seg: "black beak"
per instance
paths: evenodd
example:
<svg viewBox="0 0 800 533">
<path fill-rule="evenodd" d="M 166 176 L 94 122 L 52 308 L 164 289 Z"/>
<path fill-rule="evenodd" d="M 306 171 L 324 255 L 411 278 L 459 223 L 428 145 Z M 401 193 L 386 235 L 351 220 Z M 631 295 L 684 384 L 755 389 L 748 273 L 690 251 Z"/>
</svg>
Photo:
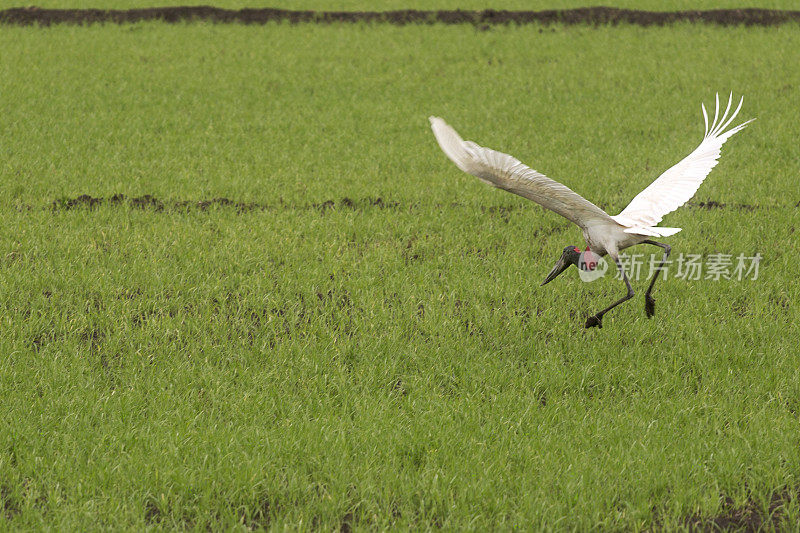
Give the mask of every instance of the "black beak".
<svg viewBox="0 0 800 533">
<path fill-rule="evenodd" d="M 541 285 L 542 286 L 548 283 L 554 279 L 571 265 L 571 263 L 567 261 L 563 254 L 554 267 Z"/>
</svg>

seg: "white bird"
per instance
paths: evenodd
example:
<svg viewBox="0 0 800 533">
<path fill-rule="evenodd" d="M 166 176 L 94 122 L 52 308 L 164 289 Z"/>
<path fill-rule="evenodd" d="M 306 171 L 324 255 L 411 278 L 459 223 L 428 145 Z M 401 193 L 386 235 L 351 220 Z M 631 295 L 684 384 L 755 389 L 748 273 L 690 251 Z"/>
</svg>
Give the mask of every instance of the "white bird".
<svg viewBox="0 0 800 533">
<path fill-rule="evenodd" d="M 432 130 L 442 150 L 460 169 L 495 187 L 523 196 L 563 216 L 581 228 L 587 247 L 586 251 L 602 256 L 609 255 L 614 261 L 622 274 L 627 290 L 626 295 L 611 305 L 588 318 L 585 327 L 602 326 L 602 318 L 605 313 L 634 296 L 634 292 L 619 259 L 619 251 L 634 245 L 644 243 L 661 247 L 664 251 L 662 262 L 655 274 L 645 295 L 645 311 L 648 318 L 654 315 L 655 302 L 651 295 L 654 283 L 671 250 L 669 245 L 651 240 L 650 237 L 665 237 L 677 233 L 681 229 L 656 226 L 664 216 L 683 205 L 693 197 L 700 185 L 718 162 L 722 146 L 726 140 L 746 126 L 752 119 L 725 131 L 741 109 L 743 98 L 734 112 L 728 117 L 731 108 L 732 92 L 725 111 L 720 118 L 719 95 L 715 97 L 716 106 L 714 118 L 710 126 L 705 106 L 701 104 L 705 125 L 705 134 L 699 146 L 684 159 L 666 171 L 634 198 L 622 212 L 615 216 L 608 215 L 605 211 L 565 186 L 528 167 L 512 156 L 480 146 L 474 142 L 462 140 L 456 131 L 440 118 L 430 117 Z M 572 264 L 583 270 L 591 270 L 597 263 L 574 246 L 567 246 L 555 266 L 541 285 L 547 284 Z"/>
</svg>

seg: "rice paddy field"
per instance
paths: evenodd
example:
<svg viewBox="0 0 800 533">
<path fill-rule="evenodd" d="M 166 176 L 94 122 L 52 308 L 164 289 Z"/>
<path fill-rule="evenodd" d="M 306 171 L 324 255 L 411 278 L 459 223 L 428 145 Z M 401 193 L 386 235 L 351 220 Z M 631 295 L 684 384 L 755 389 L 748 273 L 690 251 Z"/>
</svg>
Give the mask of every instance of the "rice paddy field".
<svg viewBox="0 0 800 533">
<path fill-rule="evenodd" d="M 619 8 L 640 9 L 659 11 L 756 8 L 775 9 L 799 9 L 795 0 L 618 0 L 612 3 L 604 0 L 495 0 L 490 3 L 485 0 L 438 0 L 434 2 L 422 0 L 381 0 L 377 2 L 367 2 L 363 0 L 284 0 L 279 3 L 266 4 L 259 0 L 217 0 L 205 3 L 193 0 L 39 0 L 33 5 L 42 8 L 75 9 L 129 9 L 168 6 L 191 6 L 211 4 L 216 7 L 232 9 L 273 7 L 286 9 L 307 10 L 341 10 L 345 11 L 421 9 L 421 10 L 446 9 L 481 10 L 486 9 L 521 10 L 570 9 L 591 6 L 605 6 L 612 5 Z M 17 0 L 0 0 L 0 8 L 24 7 L 31 5 Z"/>
<path fill-rule="evenodd" d="M 677 24 L 662 27 L 333 24 L 145 24 L 0 28 L 0 486 L 0 529 L 33 530 L 589 530 L 798 529 L 800 521 L 800 405 L 798 240 L 800 199 L 800 26 L 748 27 Z M 645 277 L 633 282 L 638 295 L 606 316 L 603 329 L 583 329 L 585 318 L 625 293 L 613 276 L 583 284 L 573 269 L 545 287 L 539 286 L 566 244 L 585 247 L 578 227 L 526 200 L 486 186 L 448 162 L 430 133 L 428 115 L 442 116 L 468 139 L 510 153 L 615 214 L 656 177 L 695 148 L 704 134 L 700 102 L 711 106 L 716 92 L 745 96 L 740 119 L 759 118 L 731 140 L 692 203 L 663 220 L 684 231 L 668 239 L 674 254 L 761 255 L 758 279 L 683 279 L 670 274 L 656 285 L 656 317 L 644 315 Z M 88 7 L 59 0 L 43 7 Z"/>
</svg>

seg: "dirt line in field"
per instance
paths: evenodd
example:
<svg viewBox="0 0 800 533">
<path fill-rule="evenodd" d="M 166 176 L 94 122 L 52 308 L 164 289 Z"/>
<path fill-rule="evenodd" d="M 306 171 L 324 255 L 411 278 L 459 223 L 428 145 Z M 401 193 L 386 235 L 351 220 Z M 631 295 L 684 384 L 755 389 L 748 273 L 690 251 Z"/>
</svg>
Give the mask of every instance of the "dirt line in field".
<svg viewBox="0 0 800 533">
<path fill-rule="evenodd" d="M 195 200 L 177 199 L 163 200 L 149 194 L 128 197 L 123 194 L 117 194 L 107 197 L 95 197 L 85 193 L 76 197 L 55 199 L 49 206 L 52 210 L 94 209 L 102 205 L 147 209 L 158 212 L 166 210 L 188 211 L 193 210 L 205 211 L 214 208 L 232 209 L 238 212 L 296 209 L 308 209 L 324 213 L 330 210 L 345 210 L 362 211 L 368 209 L 398 209 L 413 210 L 423 206 L 417 203 L 402 204 L 398 201 L 388 200 L 381 197 L 367 197 L 354 199 L 344 197 L 317 202 L 298 204 L 290 204 L 279 198 L 275 203 L 237 201 L 222 196 L 205 200 Z M 478 209 L 489 216 L 501 218 L 508 223 L 512 213 L 522 206 L 508 205 L 477 206 L 455 202 L 445 204 L 437 203 L 432 207 L 441 208 L 461 208 Z M 686 204 L 687 208 L 702 209 L 724 209 L 748 211 L 775 208 L 792 208 L 791 204 L 787 206 L 764 206 L 752 204 L 726 203 L 713 200 L 695 202 L 691 201 Z M 793 207 L 800 207 L 800 203 Z M 34 208 L 28 205 L 27 209 Z"/>
<path fill-rule="evenodd" d="M 234 10 L 205 6 L 159 7 L 122 10 L 76 9 L 46 9 L 34 7 L 13 8 L 0 11 L 0 24 L 49 26 L 55 24 L 132 23 L 144 21 L 160 21 L 170 23 L 209 21 L 217 23 L 264 24 L 271 22 L 308 23 L 385 23 L 398 25 L 417 24 L 472 24 L 484 30 L 493 25 L 514 24 L 557 24 L 612 25 L 629 24 L 643 26 L 658 26 L 682 22 L 722 25 L 773 26 L 791 22 L 800 23 L 800 11 L 749 8 L 743 9 L 694 10 L 667 12 L 659 12 L 603 7 L 593 7 L 558 10 L 528 11 L 480 10 L 424 10 L 370 11 L 301 11 L 267 8 Z"/>
<path fill-rule="evenodd" d="M 123 194 L 115 194 L 106 198 L 84 194 L 73 198 L 61 198 L 53 201 L 49 207 L 53 210 L 94 209 L 102 205 L 121 206 L 143 209 L 147 209 L 158 212 L 166 210 L 188 211 L 193 210 L 205 211 L 215 207 L 232 209 L 240 213 L 252 211 L 261 211 L 281 209 L 310 209 L 324 213 L 329 210 L 363 210 L 367 208 L 388 209 L 394 209 L 400 207 L 399 202 L 387 201 L 380 197 L 368 197 L 354 200 L 347 197 L 338 199 L 299 205 L 289 205 L 280 200 L 273 204 L 257 202 L 245 202 L 232 200 L 224 197 L 219 197 L 208 200 L 162 200 L 149 194 L 139 196 L 127 197 Z"/>
<path fill-rule="evenodd" d="M 782 491 L 773 493 L 766 508 L 752 499 L 748 499 L 743 506 L 737 506 L 731 497 L 725 497 L 719 515 L 711 517 L 691 516 L 683 520 L 683 525 L 690 531 L 706 531 L 710 532 L 725 531 L 738 531 L 755 532 L 765 530 L 780 530 L 786 518 L 788 507 L 797 505 L 797 498 L 800 494 L 795 491 L 794 495 L 788 488 Z"/>
<path fill-rule="evenodd" d="M 701 201 L 696 203 L 691 201 L 686 204 L 689 207 L 705 209 L 724 209 L 726 208 L 731 209 L 751 211 L 756 209 L 761 206 L 749 204 L 729 204 L 723 203 L 713 200 Z"/>
</svg>

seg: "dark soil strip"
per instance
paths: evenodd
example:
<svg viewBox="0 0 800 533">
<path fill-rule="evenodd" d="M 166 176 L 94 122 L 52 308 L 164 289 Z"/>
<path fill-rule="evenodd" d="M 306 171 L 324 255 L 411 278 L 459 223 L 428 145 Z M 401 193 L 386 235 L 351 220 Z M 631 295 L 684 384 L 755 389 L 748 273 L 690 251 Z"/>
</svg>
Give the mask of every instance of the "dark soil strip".
<svg viewBox="0 0 800 533">
<path fill-rule="evenodd" d="M 728 497 L 724 499 L 720 515 L 713 517 L 701 517 L 696 515 L 686 518 L 682 524 L 690 531 L 706 531 L 710 532 L 731 531 L 757 532 L 767 530 L 779 530 L 786 518 L 786 509 L 791 506 L 797 506 L 797 499 L 800 494 L 793 494 L 787 489 L 781 492 L 773 494 L 766 509 L 753 500 L 748 500 L 743 507 L 736 507 L 733 500 Z"/>
<path fill-rule="evenodd" d="M 714 200 L 710 200 L 708 201 L 700 201 L 699 203 L 691 202 L 687 202 L 686 206 L 704 209 L 724 209 L 726 208 L 731 209 L 751 211 L 759 207 L 759 206 L 748 204 L 729 204 L 718 202 Z"/>
<path fill-rule="evenodd" d="M 753 8 L 698 11 L 655 12 L 604 7 L 535 11 L 511 11 L 493 10 L 473 11 L 451 10 L 433 11 L 405 10 L 378 12 L 299 11 L 269 8 L 233 10 L 204 6 L 188 7 L 164 7 L 123 10 L 14 8 L 0 11 L 0 24 L 48 26 L 54 24 L 133 23 L 143 21 L 161 21 L 171 23 L 206 21 L 219 23 L 264 24 L 269 22 L 312 23 L 386 23 L 398 25 L 415 24 L 472 24 L 484 29 L 491 25 L 512 24 L 564 24 L 607 25 L 630 24 L 643 26 L 664 25 L 679 22 L 689 22 L 720 25 L 771 26 L 792 22 L 800 23 L 800 11 L 759 9 Z"/>
<path fill-rule="evenodd" d="M 252 211 L 263 211 L 289 207 L 282 200 L 275 204 L 270 204 L 254 202 L 241 202 L 222 197 L 202 201 L 181 200 L 163 201 L 151 195 L 146 195 L 128 198 L 123 194 L 115 194 L 107 198 L 97 197 L 84 194 L 77 197 L 57 199 L 51 203 L 50 208 L 54 210 L 94 209 L 102 205 L 123 206 L 162 212 L 166 209 L 181 211 L 199 210 L 204 211 L 217 207 L 233 209 L 240 213 Z M 362 210 L 366 208 L 389 209 L 399 208 L 399 202 L 384 201 L 381 197 L 374 198 L 370 197 L 354 200 L 346 197 L 340 199 L 302 205 L 302 209 L 312 209 L 323 213 L 329 210 Z"/>
<path fill-rule="evenodd" d="M 53 210 L 92 209 L 102 205 L 122 206 L 157 211 L 172 210 L 187 211 L 194 210 L 205 211 L 215 207 L 232 209 L 240 213 L 252 211 L 264 211 L 278 209 L 311 209 L 324 213 L 329 210 L 346 210 L 361 211 L 367 209 L 400 209 L 413 210 L 421 206 L 416 203 L 402 205 L 396 201 L 385 200 L 380 197 L 368 197 L 357 199 L 345 197 L 337 199 L 329 199 L 321 202 L 297 205 L 286 204 L 281 198 L 272 204 L 259 202 L 242 202 L 223 197 L 214 198 L 209 200 L 162 200 L 149 194 L 133 197 L 127 197 L 123 194 L 115 194 L 107 198 L 99 197 L 84 194 L 76 197 L 55 199 L 49 206 Z M 687 202 L 686 206 L 690 208 L 711 210 L 722 209 L 753 211 L 757 209 L 792 208 L 792 204 L 785 206 L 765 206 L 746 204 L 728 204 L 712 200 L 696 202 Z M 480 210 L 487 215 L 500 218 L 508 222 L 513 211 L 521 207 L 517 205 L 501 206 L 480 206 Z M 475 207 L 455 202 L 447 204 L 435 204 L 436 208 L 446 208 Z M 26 206 L 26 209 L 33 209 L 33 206 Z M 794 207 L 800 207 L 800 201 Z"/>
</svg>

